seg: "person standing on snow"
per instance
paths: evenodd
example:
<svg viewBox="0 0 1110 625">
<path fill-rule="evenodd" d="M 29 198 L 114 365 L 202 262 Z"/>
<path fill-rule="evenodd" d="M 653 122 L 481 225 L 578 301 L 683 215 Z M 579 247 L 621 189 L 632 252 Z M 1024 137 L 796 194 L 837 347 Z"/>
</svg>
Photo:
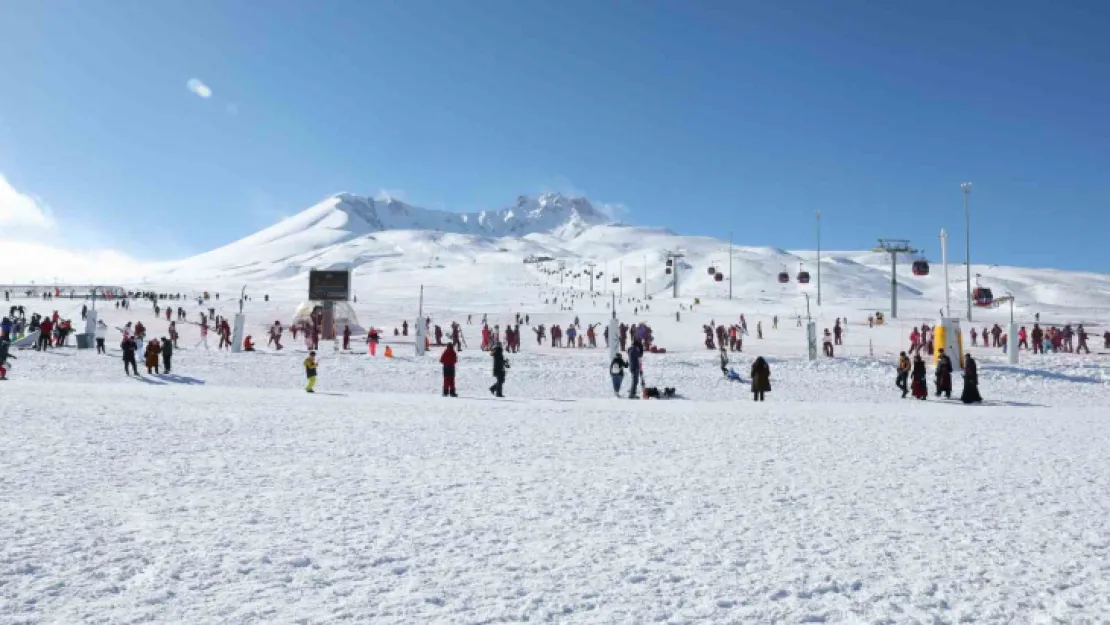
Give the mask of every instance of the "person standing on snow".
<svg viewBox="0 0 1110 625">
<path fill-rule="evenodd" d="M 350 350 L 350 332 L 349 325 L 344 325 L 342 336 L 342 350 Z"/>
<path fill-rule="evenodd" d="M 952 390 L 952 377 L 953 367 L 950 359 L 942 348 L 938 352 L 938 360 L 935 372 L 936 384 L 936 394 L 939 398 L 943 393 L 946 399 L 950 399 Z"/>
<path fill-rule="evenodd" d="M 498 342 L 493 345 L 490 352 L 493 362 L 493 375 L 495 379 L 495 383 L 489 389 L 494 396 L 499 398 L 503 397 L 503 385 L 505 380 L 508 364 L 504 356 L 501 344 Z"/>
<path fill-rule="evenodd" d="M 964 384 L 961 396 L 961 401 L 966 404 L 971 403 L 982 403 L 982 398 L 978 390 L 977 365 L 975 361 L 969 353 L 964 356 Z"/>
<path fill-rule="evenodd" d="M 629 398 L 637 399 L 637 389 L 640 384 L 643 372 L 642 368 L 643 348 L 642 342 L 638 339 L 635 339 L 628 351 L 628 361 L 632 379 Z"/>
<path fill-rule="evenodd" d="M 753 401 L 757 401 L 761 402 L 765 400 L 765 393 L 771 391 L 770 378 L 770 370 L 769 365 L 761 355 L 753 363 L 751 369 L 751 390 L 753 394 Z"/>
<path fill-rule="evenodd" d="M 161 342 L 161 351 L 164 373 L 170 373 L 171 371 L 172 358 L 174 347 L 173 343 L 168 337 L 162 337 Z"/>
<path fill-rule="evenodd" d="M 8 358 L 17 359 L 15 356 L 10 354 L 10 346 L 11 342 L 7 334 L 0 336 L 0 380 L 6 380 L 7 366 L 7 362 Z"/>
<path fill-rule="evenodd" d="M 1087 343 L 1088 339 L 1088 335 L 1082 324 L 1079 324 L 1076 330 L 1076 336 L 1078 341 L 1078 345 L 1075 351 L 1077 354 L 1084 350 L 1086 354 L 1091 354 Z"/>
<path fill-rule="evenodd" d="M 454 348 L 453 344 L 449 343 L 441 355 L 440 362 L 442 366 L 443 378 L 443 396 L 457 397 L 455 385 L 455 376 L 456 366 L 458 358 Z"/>
<path fill-rule="evenodd" d="M 610 365 L 610 374 L 613 387 L 616 396 L 620 398 L 620 390 L 622 386 L 624 377 L 624 371 L 629 365 L 618 351 Z"/>
<path fill-rule="evenodd" d="M 125 334 L 120 346 L 122 353 L 122 357 L 125 367 L 125 375 L 133 375 L 138 376 L 136 354 L 138 350 L 138 346 L 134 338 Z"/>
<path fill-rule="evenodd" d="M 98 320 L 95 329 L 95 338 L 97 354 L 106 354 L 105 343 L 107 324 L 102 320 Z"/>
<path fill-rule="evenodd" d="M 896 386 L 902 390 L 902 397 L 905 398 L 908 393 L 907 379 L 911 370 L 911 364 L 906 352 L 901 352 L 899 358 L 897 369 Z"/>
<path fill-rule="evenodd" d="M 303 362 L 304 367 L 307 380 L 307 384 L 305 388 L 306 392 L 310 393 L 314 393 L 314 389 L 317 379 L 317 370 L 316 351 L 310 351 L 308 356 Z"/>
</svg>

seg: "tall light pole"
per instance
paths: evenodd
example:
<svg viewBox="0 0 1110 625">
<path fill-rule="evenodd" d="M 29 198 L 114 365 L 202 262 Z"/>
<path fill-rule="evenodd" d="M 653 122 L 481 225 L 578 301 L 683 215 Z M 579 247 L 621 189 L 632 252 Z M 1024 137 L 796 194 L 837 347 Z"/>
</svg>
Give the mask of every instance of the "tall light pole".
<svg viewBox="0 0 1110 625">
<path fill-rule="evenodd" d="M 960 185 L 964 195 L 965 205 L 965 252 L 966 274 L 967 318 L 970 323 L 972 320 L 971 273 L 970 268 L 970 214 L 969 199 L 972 184 L 969 182 L 965 182 Z"/>
<path fill-rule="evenodd" d="M 733 253 L 732 244 L 732 230 L 729 233 L 729 299 L 732 300 L 733 296 L 733 280 L 732 276 L 733 272 L 733 261 L 732 257 Z"/>
<path fill-rule="evenodd" d="M 821 307 L 821 266 L 820 227 L 820 210 L 815 210 L 817 242 L 817 305 Z"/>
</svg>

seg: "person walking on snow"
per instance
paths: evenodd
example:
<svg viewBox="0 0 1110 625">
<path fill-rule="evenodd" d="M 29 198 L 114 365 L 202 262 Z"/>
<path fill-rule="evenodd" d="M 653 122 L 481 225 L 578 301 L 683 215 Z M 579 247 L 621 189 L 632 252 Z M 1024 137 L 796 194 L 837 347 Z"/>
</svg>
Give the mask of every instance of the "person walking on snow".
<svg viewBox="0 0 1110 625">
<path fill-rule="evenodd" d="M 935 372 L 936 384 L 936 396 L 944 395 L 946 399 L 950 399 L 952 390 L 952 377 L 953 367 L 951 361 L 942 348 L 938 352 L 938 359 Z"/>
<path fill-rule="evenodd" d="M 825 328 L 823 338 L 823 345 L 824 355 L 830 358 L 834 357 L 833 340 L 829 330 Z"/>
<path fill-rule="evenodd" d="M 138 346 L 134 338 L 125 334 L 120 346 L 122 353 L 122 357 L 125 368 L 125 375 L 133 375 L 138 376 L 136 355 L 138 350 Z"/>
<path fill-rule="evenodd" d="M 307 380 L 307 384 L 305 388 L 306 392 L 310 393 L 314 393 L 314 389 L 317 379 L 317 370 L 316 351 L 310 351 L 308 356 L 303 362 L 304 367 Z"/>
<path fill-rule="evenodd" d="M 761 355 L 753 363 L 751 369 L 751 390 L 753 394 L 753 401 L 761 402 L 765 400 L 765 393 L 771 391 L 770 376 L 771 375 L 769 365 Z"/>
<path fill-rule="evenodd" d="M 613 387 L 616 396 L 620 398 L 620 390 L 622 386 L 624 377 L 624 371 L 629 365 L 618 351 L 610 365 L 610 374 Z"/>
<path fill-rule="evenodd" d="M 372 326 L 368 331 L 367 338 L 368 348 L 370 356 L 376 356 L 376 352 L 377 346 L 380 340 L 380 335 L 377 329 Z"/>
<path fill-rule="evenodd" d="M 834 328 L 833 327 L 834 341 L 834 345 L 842 345 L 842 329 L 839 318 L 835 321 Z"/>
<path fill-rule="evenodd" d="M 1090 355 L 1090 351 L 1087 343 L 1088 339 L 1088 335 L 1081 323 L 1076 330 L 1076 337 L 1078 341 L 1078 345 L 1076 349 L 1076 353 L 1084 352 Z"/>
<path fill-rule="evenodd" d="M 638 386 L 640 385 L 643 372 L 642 368 L 643 348 L 643 344 L 639 339 L 635 339 L 628 351 L 628 367 L 631 373 L 632 378 L 629 398 L 636 399 Z"/>
<path fill-rule="evenodd" d="M 161 342 L 161 351 L 164 373 L 170 373 L 171 371 L 172 358 L 174 347 L 173 343 L 168 337 L 162 337 Z"/>
<path fill-rule="evenodd" d="M 95 329 L 95 337 L 97 354 L 106 354 L 105 343 L 107 324 L 102 320 L 98 320 Z"/>
<path fill-rule="evenodd" d="M 902 390 L 902 397 L 905 398 L 909 390 L 907 384 L 907 380 L 911 370 L 911 363 L 906 353 L 901 351 L 897 368 L 896 386 Z"/>
<path fill-rule="evenodd" d="M 982 398 L 978 389 L 977 364 L 970 354 L 964 355 L 964 384 L 961 396 L 961 401 L 966 404 L 973 403 L 982 403 Z"/>
<path fill-rule="evenodd" d="M 455 385 L 455 370 L 458 358 L 456 352 L 452 343 L 449 343 L 441 355 L 440 362 L 442 366 L 443 380 L 443 396 L 457 397 Z"/>
<path fill-rule="evenodd" d="M 342 336 L 342 350 L 350 350 L 350 332 L 349 325 L 344 325 Z"/>
<path fill-rule="evenodd" d="M 159 373 L 159 359 L 161 348 L 159 341 L 153 338 L 146 346 L 144 355 L 145 359 L 145 365 L 149 374 L 155 374 Z"/>
<path fill-rule="evenodd" d="M 928 396 L 928 392 L 926 382 L 926 367 L 920 353 L 916 353 L 913 360 L 911 391 L 914 397 L 919 400 L 926 400 Z"/>
<path fill-rule="evenodd" d="M 498 342 L 493 345 L 490 351 L 493 363 L 493 375 L 495 379 L 495 383 L 489 389 L 494 396 L 499 398 L 503 397 L 503 387 L 505 380 L 508 364 L 505 358 L 501 344 Z"/>
</svg>

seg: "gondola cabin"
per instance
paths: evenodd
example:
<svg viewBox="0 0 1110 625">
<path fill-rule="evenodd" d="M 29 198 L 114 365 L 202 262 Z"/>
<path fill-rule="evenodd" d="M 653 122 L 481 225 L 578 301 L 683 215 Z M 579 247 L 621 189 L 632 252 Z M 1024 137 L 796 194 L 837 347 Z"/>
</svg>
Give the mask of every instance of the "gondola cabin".
<svg viewBox="0 0 1110 625">
<path fill-rule="evenodd" d="M 668 275 L 672 274 L 672 268 L 668 266 L 665 271 L 666 275 Z"/>
<path fill-rule="evenodd" d="M 913 275 L 918 276 L 925 276 L 929 275 L 930 271 L 929 263 L 924 260 L 916 260 L 912 265 L 912 269 Z"/>
<path fill-rule="evenodd" d="M 711 266 L 707 268 L 707 274 L 711 276 L 715 275 L 716 273 L 716 269 Z"/>
<path fill-rule="evenodd" d="M 672 259 L 668 259 L 666 262 L 666 266 L 668 267 L 672 267 L 673 263 L 673 261 Z"/>
<path fill-rule="evenodd" d="M 636 284 L 640 284 L 642 283 L 642 279 L 640 278 L 636 278 L 635 282 Z"/>
<path fill-rule="evenodd" d="M 973 291 L 972 295 L 975 305 L 979 307 L 988 307 L 992 306 L 994 299 L 991 289 L 982 287 L 976 287 Z"/>
<path fill-rule="evenodd" d="M 611 280 L 612 283 L 619 283 L 619 277 L 613 277 Z"/>
<path fill-rule="evenodd" d="M 778 274 L 778 282 L 781 284 L 785 284 L 790 283 L 789 274 L 785 271 Z"/>
<path fill-rule="evenodd" d="M 797 282 L 801 284 L 808 284 L 810 281 L 810 276 L 809 272 L 805 271 L 800 271 L 797 275 Z"/>
<path fill-rule="evenodd" d="M 715 282 L 722 282 L 723 280 L 723 274 L 721 273 L 715 273 L 714 278 Z"/>
</svg>

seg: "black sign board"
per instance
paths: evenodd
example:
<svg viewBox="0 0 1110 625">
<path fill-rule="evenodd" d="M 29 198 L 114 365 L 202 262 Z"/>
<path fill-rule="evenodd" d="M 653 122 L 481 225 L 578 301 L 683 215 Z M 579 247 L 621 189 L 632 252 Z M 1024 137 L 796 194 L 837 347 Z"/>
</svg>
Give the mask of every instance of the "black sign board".
<svg viewBox="0 0 1110 625">
<path fill-rule="evenodd" d="M 323 271 L 311 270 L 309 274 L 309 299 L 315 301 L 350 301 L 350 272 L 346 270 L 333 270 Z"/>
</svg>

